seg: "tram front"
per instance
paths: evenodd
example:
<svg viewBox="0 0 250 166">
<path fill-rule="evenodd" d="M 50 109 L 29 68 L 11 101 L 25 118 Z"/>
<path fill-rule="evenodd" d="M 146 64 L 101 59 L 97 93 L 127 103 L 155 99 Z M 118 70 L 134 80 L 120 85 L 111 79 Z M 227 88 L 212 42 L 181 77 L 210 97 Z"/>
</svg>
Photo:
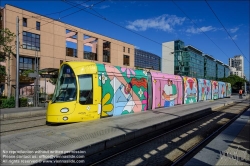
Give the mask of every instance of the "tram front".
<svg viewBox="0 0 250 166">
<path fill-rule="evenodd" d="M 46 119 L 47 122 L 55 122 L 53 123 L 62 122 L 69 122 L 76 121 L 74 114 L 76 102 L 77 90 L 77 80 L 74 72 L 70 66 L 64 63 L 61 67 L 58 77 L 53 96 L 51 101 L 49 102 L 47 110 Z"/>
</svg>

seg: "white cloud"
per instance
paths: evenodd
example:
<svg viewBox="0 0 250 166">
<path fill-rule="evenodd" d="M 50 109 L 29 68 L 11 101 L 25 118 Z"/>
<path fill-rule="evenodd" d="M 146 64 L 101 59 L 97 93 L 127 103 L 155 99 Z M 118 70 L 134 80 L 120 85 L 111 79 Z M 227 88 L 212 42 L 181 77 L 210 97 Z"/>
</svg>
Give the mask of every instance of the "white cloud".
<svg viewBox="0 0 250 166">
<path fill-rule="evenodd" d="M 231 38 L 234 40 L 236 40 L 237 39 L 237 35 L 235 35 Z"/>
<path fill-rule="evenodd" d="M 231 33 L 236 33 L 234 32 L 238 31 L 239 28 L 237 27 L 235 28 L 233 28 L 229 30 Z"/>
<path fill-rule="evenodd" d="M 165 14 L 158 17 L 146 19 L 138 19 L 132 22 L 129 22 L 126 28 L 137 31 L 145 31 L 150 28 L 157 29 L 170 32 L 172 31 L 174 26 L 177 25 L 183 25 L 181 24 L 185 21 L 185 17 L 178 17 L 175 15 L 169 15 Z"/>
<path fill-rule="evenodd" d="M 102 6 L 98 8 L 100 9 L 105 9 L 111 7 L 108 5 L 102 5 Z"/>
<path fill-rule="evenodd" d="M 139 49 L 141 48 L 137 46 L 133 46 L 137 49 Z"/>
<path fill-rule="evenodd" d="M 217 28 L 210 26 L 205 26 L 207 27 L 204 26 L 200 28 L 197 28 L 191 27 L 186 30 L 187 33 L 199 34 L 199 33 L 211 31 L 216 31 L 217 29 Z"/>
<path fill-rule="evenodd" d="M 237 40 L 238 35 L 236 35 L 229 37 L 229 36 L 225 38 L 230 40 L 234 39 L 232 40 Z"/>
</svg>

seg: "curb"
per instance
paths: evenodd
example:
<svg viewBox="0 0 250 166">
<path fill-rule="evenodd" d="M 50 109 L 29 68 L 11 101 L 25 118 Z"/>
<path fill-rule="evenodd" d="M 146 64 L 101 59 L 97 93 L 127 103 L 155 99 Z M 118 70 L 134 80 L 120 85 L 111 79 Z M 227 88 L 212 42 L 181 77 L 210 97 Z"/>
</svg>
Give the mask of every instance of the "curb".
<svg viewBox="0 0 250 166">
<path fill-rule="evenodd" d="M 29 111 L 25 112 L 15 113 L 1 114 L 0 119 L 1 120 L 11 119 L 18 118 L 28 117 L 37 116 L 45 116 L 46 114 L 46 110 L 39 110 L 35 111 Z"/>
</svg>

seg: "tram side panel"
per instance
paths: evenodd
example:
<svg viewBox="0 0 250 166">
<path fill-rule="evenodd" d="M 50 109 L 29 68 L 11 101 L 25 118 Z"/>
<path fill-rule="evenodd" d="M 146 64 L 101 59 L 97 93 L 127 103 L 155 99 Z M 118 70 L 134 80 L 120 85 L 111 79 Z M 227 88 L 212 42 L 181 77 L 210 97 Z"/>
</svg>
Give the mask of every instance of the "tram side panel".
<svg viewBox="0 0 250 166">
<path fill-rule="evenodd" d="M 198 81 L 198 87 L 199 91 L 198 89 L 199 94 L 198 101 L 202 101 L 211 100 L 212 96 L 211 80 L 210 82 L 210 80 L 202 79 L 197 79 Z"/>
<path fill-rule="evenodd" d="M 219 91 L 218 92 L 219 98 L 223 98 L 226 97 L 226 92 L 225 94 L 226 86 L 225 82 L 218 81 Z"/>
<path fill-rule="evenodd" d="M 123 68 L 123 67 L 98 64 L 98 70 L 99 78 L 99 83 L 102 89 L 102 106 L 101 117 L 114 116 L 139 112 L 143 111 L 147 109 L 148 102 L 147 81 L 147 72 L 140 70 L 135 70 L 127 68 Z"/>
<path fill-rule="evenodd" d="M 189 77 L 185 76 L 181 77 L 183 78 L 183 82 L 184 90 L 183 95 L 184 93 L 184 104 L 196 103 L 198 100 L 198 89 L 197 82 L 196 78 Z"/>
<path fill-rule="evenodd" d="M 231 97 L 231 84 L 230 83 L 226 83 L 226 97 Z"/>
<path fill-rule="evenodd" d="M 182 104 L 183 88 L 182 79 L 180 76 L 176 75 L 166 74 L 158 72 L 151 72 L 152 78 L 153 98 L 152 109 L 154 109 L 162 107 L 169 107 Z"/>
<path fill-rule="evenodd" d="M 212 100 L 217 100 L 219 98 L 219 94 L 218 81 L 211 80 L 212 88 Z"/>
</svg>

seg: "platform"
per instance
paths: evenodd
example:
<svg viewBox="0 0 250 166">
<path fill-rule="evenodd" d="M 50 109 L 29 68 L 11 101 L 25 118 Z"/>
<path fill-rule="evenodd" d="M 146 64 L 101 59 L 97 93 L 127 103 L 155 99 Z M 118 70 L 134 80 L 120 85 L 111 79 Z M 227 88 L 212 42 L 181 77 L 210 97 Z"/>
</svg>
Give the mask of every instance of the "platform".
<svg viewBox="0 0 250 166">
<path fill-rule="evenodd" d="M 221 133 L 212 141 L 197 154 L 189 161 L 184 166 L 205 165 L 203 166 L 210 165 L 250 165 L 250 109 L 249 109 L 243 114 L 235 121 Z"/>
<path fill-rule="evenodd" d="M 19 159 L 17 155 L 22 157 L 26 156 L 30 157 L 34 156 L 34 162 L 37 161 L 38 155 L 40 161 L 73 151 L 71 154 L 76 152 L 83 155 L 87 158 L 87 156 L 131 139 L 136 138 L 145 134 L 191 118 L 195 118 L 209 111 L 225 106 L 241 99 L 235 98 L 226 98 L 218 100 L 202 102 L 186 105 L 181 105 L 173 107 L 157 109 L 153 111 L 151 110 L 139 113 L 125 115 L 113 117 L 87 122 L 77 123 L 58 126 L 52 126 L 48 129 L 43 129 L 4 136 L 1 137 L 1 157 L 6 161 L 2 164 L 6 164 L 8 155 L 19 161 L 19 163 L 12 162 L 13 164 L 20 165 L 29 165 L 32 163 L 20 163 L 21 159 Z M 23 161 L 27 162 L 24 158 Z"/>
</svg>

